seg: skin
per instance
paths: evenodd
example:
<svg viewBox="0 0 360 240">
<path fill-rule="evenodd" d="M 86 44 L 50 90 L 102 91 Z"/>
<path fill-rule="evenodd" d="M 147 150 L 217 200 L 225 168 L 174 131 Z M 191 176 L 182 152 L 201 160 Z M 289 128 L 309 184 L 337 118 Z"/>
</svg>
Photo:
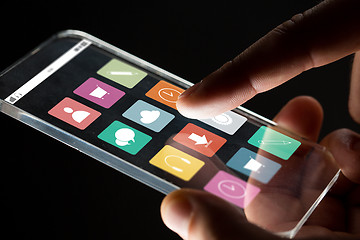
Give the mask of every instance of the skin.
<svg viewBox="0 0 360 240">
<path fill-rule="evenodd" d="M 232 109 L 242 104 L 257 94 L 271 89 L 289 80 L 304 71 L 330 63 L 358 51 L 360 47 L 360 32 L 357 28 L 360 24 L 360 2 L 356 0 L 333 0 L 326 1 L 303 13 L 296 15 L 291 19 L 278 26 L 231 61 L 227 62 L 219 69 L 205 78 L 199 83 L 190 88 L 181 95 L 177 103 L 178 110 L 186 117 L 203 119 L 211 117 Z M 359 100 L 360 96 L 353 91 L 349 98 L 355 101 Z M 359 87 L 353 89 L 357 91 Z"/>
<path fill-rule="evenodd" d="M 353 65 L 349 103 L 349 113 L 356 122 L 360 123 L 360 53 L 358 53 L 360 46 L 360 0 L 334 0 L 326 1 L 280 25 L 231 61 L 186 91 L 180 97 L 177 104 L 178 109 L 185 117 L 208 118 L 237 107 L 257 94 L 271 89 L 287 81 L 306 70 L 333 62 L 345 56 L 355 53 Z M 334 156 L 336 164 L 342 171 L 337 183 L 296 237 L 304 239 L 360 239 L 360 135 L 348 129 L 339 129 L 329 134 L 320 141 Z M 162 203 L 161 212 L 164 223 L 184 239 L 210 240 L 221 239 L 279 239 L 280 238 L 248 222 L 234 206 L 217 197 L 202 191 L 183 189 L 169 194 Z M 278 114 L 274 120 L 280 125 L 302 136 L 317 142 L 323 118 L 323 112 L 319 103 L 311 97 L 301 96 L 290 101 Z M 306 119 L 302 118 L 306 114 Z"/>
</svg>

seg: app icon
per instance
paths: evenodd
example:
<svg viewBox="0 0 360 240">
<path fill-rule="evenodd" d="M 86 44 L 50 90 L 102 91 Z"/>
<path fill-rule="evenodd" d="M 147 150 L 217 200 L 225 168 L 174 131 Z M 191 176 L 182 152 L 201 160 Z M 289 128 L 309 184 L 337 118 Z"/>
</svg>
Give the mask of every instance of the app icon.
<svg viewBox="0 0 360 240">
<path fill-rule="evenodd" d="M 142 80 L 147 74 L 147 73 L 136 68 L 130 65 L 116 59 L 112 59 L 99 70 L 98 70 L 97 74 L 109 79 L 128 88 L 132 88 Z"/>
<path fill-rule="evenodd" d="M 122 97 L 126 94 L 122 91 L 117 89 L 94 78 L 90 78 L 87 80 L 76 89 L 75 88 L 74 93 L 80 96 L 101 106 L 105 108 L 109 108 Z"/>
<path fill-rule="evenodd" d="M 181 93 L 185 91 L 182 89 L 164 81 L 159 81 L 156 85 L 145 94 L 146 96 L 151 98 L 166 105 L 175 109 L 176 109 L 176 102 Z"/>
<path fill-rule="evenodd" d="M 98 138 L 133 155 L 137 154 L 152 138 L 149 136 L 125 124 L 118 121 L 114 121 L 114 122 L 110 124 L 107 128 L 98 135 Z"/>
<path fill-rule="evenodd" d="M 175 116 L 163 110 L 152 105 L 141 100 L 139 100 L 134 104 L 127 110 L 123 113 L 123 116 L 135 122 L 152 130 L 156 132 L 160 132 L 174 117 Z"/>
<path fill-rule="evenodd" d="M 219 171 L 209 182 L 203 189 L 207 191 L 234 204 L 242 208 L 247 207 L 260 191 L 259 188 L 236 177 L 229 174 L 223 171 Z"/>
<path fill-rule="evenodd" d="M 51 115 L 73 126 L 83 130 L 87 127 L 101 115 L 101 113 L 94 110 L 70 98 L 66 97 L 49 111 L 47 112 Z"/>
<path fill-rule="evenodd" d="M 225 143 L 227 140 L 217 135 L 199 127 L 193 124 L 189 123 L 173 138 L 173 140 L 182 144 L 203 154 L 211 158 Z"/>
<path fill-rule="evenodd" d="M 233 169 L 253 178 L 263 183 L 268 183 L 271 179 L 281 167 L 281 165 L 269 159 L 249 150 L 245 148 L 241 148 L 226 164 L 228 166 Z"/>
<path fill-rule="evenodd" d="M 247 118 L 241 115 L 231 111 L 227 112 L 219 115 L 209 119 L 198 119 L 201 121 L 224 132 L 228 134 L 233 135 L 247 120 Z"/>
<path fill-rule="evenodd" d="M 288 160 L 291 156 L 301 144 L 300 142 L 265 126 L 261 126 L 257 131 L 248 141 L 248 143 L 253 145 L 276 156 L 285 160 Z"/>
<path fill-rule="evenodd" d="M 204 164 L 204 162 L 185 153 L 166 144 L 150 161 L 151 164 L 169 173 L 186 181 L 189 181 L 201 168 Z"/>
</svg>

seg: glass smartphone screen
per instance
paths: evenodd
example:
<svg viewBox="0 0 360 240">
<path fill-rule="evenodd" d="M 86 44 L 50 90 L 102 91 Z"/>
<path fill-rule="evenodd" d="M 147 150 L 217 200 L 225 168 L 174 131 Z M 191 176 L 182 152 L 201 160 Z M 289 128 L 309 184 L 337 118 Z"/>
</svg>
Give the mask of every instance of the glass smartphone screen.
<svg viewBox="0 0 360 240">
<path fill-rule="evenodd" d="M 108 45 L 88 35 L 81 33 L 72 34 L 62 33 L 61 37 L 57 36 L 43 44 L 23 59 L 2 73 L 0 81 L 0 95 L 2 111 L 34 127 L 33 121 L 41 125 L 38 129 L 60 140 L 133 177 L 165 193 L 184 187 L 200 189 L 216 195 L 232 203 L 247 212 L 257 209 L 268 216 L 274 215 L 279 220 L 278 212 L 274 212 L 274 205 L 285 204 L 278 198 L 284 195 L 292 195 L 299 201 L 303 201 L 301 194 L 304 188 L 313 188 L 319 190 L 306 199 L 307 208 L 292 210 L 278 222 L 264 224 L 269 231 L 284 232 L 292 230 L 294 235 L 302 224 L 301 220 L 308 217 L 321 193 L 328 190 L 336 177 L 337 169 L 331 165 L 327 174 L 320 181 L 314 180 L 316 169 L 321 168 L 332 158 L 324 149 L 279 128 L 275 125 L 250 112 L 237 110 L 230 111 L 210 119 L 187 119 L 176 110 L 176 100 L 188 85 L 186 81 L 177 80 L 170 74 L 123 51 L 109 51 Z M 276 197 L 264 202 L 264 195 L 272 190 Z M 247 218 L 256 223 L 257 219 L 248 214 Z M 292 223 L 285 222 L 292 218 Z"/>
</svg>

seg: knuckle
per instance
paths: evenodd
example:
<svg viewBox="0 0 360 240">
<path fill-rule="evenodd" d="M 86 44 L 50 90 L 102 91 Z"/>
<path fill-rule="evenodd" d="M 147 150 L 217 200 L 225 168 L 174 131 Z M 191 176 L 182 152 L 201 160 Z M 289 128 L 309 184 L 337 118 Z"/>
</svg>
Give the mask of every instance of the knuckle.
<svg viewBox="0 0 360 240">
<path fill-rule="evenodd" d="M 303 21 L 304 17 L 304 14 L 300 13 L 295 15 L 290 19 L 277 26 L 273 31 L 275 34 L 282 35 L 288 35 L 293 32 L 300 26 Z"/>
</svg>

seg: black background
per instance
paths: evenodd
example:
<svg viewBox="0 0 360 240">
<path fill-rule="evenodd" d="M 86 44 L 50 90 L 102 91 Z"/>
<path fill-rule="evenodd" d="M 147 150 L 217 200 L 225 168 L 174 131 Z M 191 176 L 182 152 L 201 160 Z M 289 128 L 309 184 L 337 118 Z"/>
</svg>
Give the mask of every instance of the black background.
<svg viewBox="0 0 360 240">
<path fill-rule="evenodd" d="M 226 1 L 201 3 L 173 2 L 164 5 L 146 4 L 136 1 L 105 1 L 93 2 L 81 1 L 63 2 L 22 2 L 2 3 L 1 26 L 1 45 L 0 70 L 5 68 L 53 34 L 61 30 L 70 29 L 79 29 L 87 32 L 190 81 L 196 82 L 238 54 L 274 27 L 297 13 L 301 12 L 319 2 L 313 0 L 291 1 L 281 0 L 263 1 Z M 163 239 L 180 239 L 164 226 L 160 217 L 159 209 L 163 195 L 136 181 L 38 132 L 3 115 L 0 115 L 2 137 L 1 146 L 1 181 L 0 188 L 2 222 L 1 231 L 4 236 L 10 233 L 10 239 L 28 238 L 75 239 L 121 239 L 125 238 L 138 239 L 150 238 Z M 351 64 L 351 56 L 330 65 L 303 73 L 291 81 L 269 92 L 258 95 L 243 106 L 271 119 L 288 100 L 299 95 L 310 95 L 316 97 L 324 107 L 325 119 L 321 137 L 336 129 L 346 127 L 359 131 L 359 127 L 352 122 L 347 110 L 347 101 Z"/>
</svg>

